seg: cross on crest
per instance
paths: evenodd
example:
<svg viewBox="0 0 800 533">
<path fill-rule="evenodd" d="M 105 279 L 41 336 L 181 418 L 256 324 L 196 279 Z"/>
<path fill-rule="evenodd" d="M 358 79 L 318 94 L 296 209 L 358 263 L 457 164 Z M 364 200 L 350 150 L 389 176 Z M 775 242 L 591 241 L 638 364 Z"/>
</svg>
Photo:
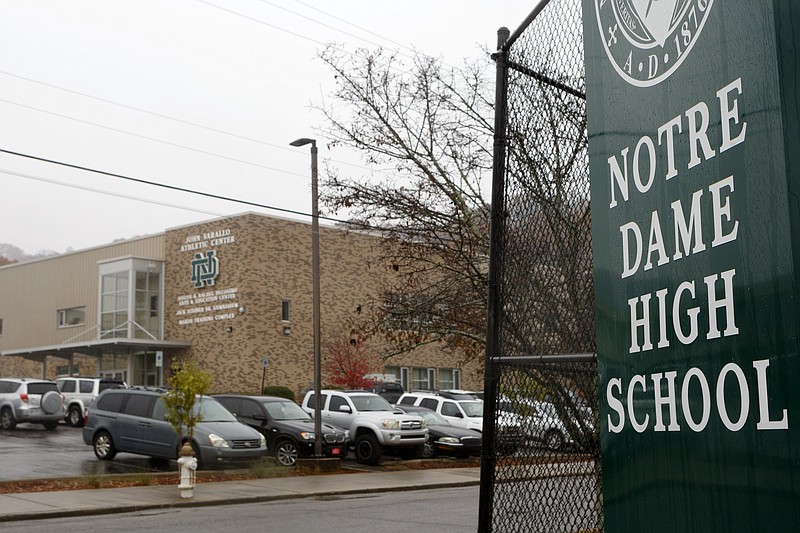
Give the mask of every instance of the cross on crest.
<svg viewBox="0 0 800 533">
<path fill-rule="evenodd" d="M 631 4 L 642 24 L 660 46 L 664 45 L 671 32 L 672 27 L 677 15 L 679 4 L 684 5 L 686 3 L 679 0 L 632 0 Z"/>
<path fill-rule="evenodd" d="M 211 286 L 215 285 L 215 280 L 219 274 L 219 260 L 214 250 L 209 250 L 204 255 L 201 253 L 195 253 L 194 258 L 191 262 L 192 272 L 192 280 L 195 288 L 202 288 L 204 285 Z"/>
</svg>

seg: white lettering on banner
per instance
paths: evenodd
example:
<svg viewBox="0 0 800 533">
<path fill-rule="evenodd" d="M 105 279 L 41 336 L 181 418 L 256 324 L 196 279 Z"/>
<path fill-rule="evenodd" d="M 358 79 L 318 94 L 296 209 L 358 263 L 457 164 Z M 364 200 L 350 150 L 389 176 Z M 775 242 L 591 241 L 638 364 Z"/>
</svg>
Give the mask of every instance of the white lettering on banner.
<svg viewBox="0 0 800 533">
<path fill-rule="evenodd" d="M 686 132 L 690 149 L 690 157 L 686 164 L 687 170 L 699 165 L 702 161 L 712 159 L 716 154 L 708 137 L 709 117 L 708 105 L 704 102 L 699 102 L 657 129 L 658 146 L 662 146 L 664 140 L 667 159 L 667 169 L 663 174 L 666 181 L 678 175 L 675 163 L 675 129 L 679 135 L 683 133 L 684 116 L 687 124 Z M 742 122 L 738 131 L 734 133 L 734 125 L 740 125 L 739 110 L 737 96 L 742 94 L 741 77 L 716 92 L 719 103 L 721 138 L 719 142 L 719 154 L 745 141 L 747 122 Z M 658 166 L 654 141 L 647 135 L 643 135 L 637 142 L 633 157 L 633 168 L 634 184 L 638 193 L 645 194 L 650 190 L 655 180 Z M 622 165 L 615 154 L 608 158 L 610 174 L 611 198 L 609 207 L 612 209 L 618 206 L 616 191 L 620 191 L 622 203 L 629 200 L 629 147 L 624 147 L 620 153 Z M 648 169 L 648 180 L 642 181 L 638 171 L 644 162 Z M 640 149 L 644 145 L 646 150 Z"/>
<path fill-rule="evenodd" d="M 789 426 L 787 410 L 773 420 L 767 391 L 769 359 L 760 359 L 744 366 L 730 361 L 722 367 L 716 377 L 708 376 L 696 366 L 685 371 L 659 369 L 657 373 L 632 375 L 626 384 L 621 377 L 610 377 L 606 382 L 607 426 L 610 433 L 619 433 L 628 428 L 638 433 L 657 432 L 704 431 L 714 418 L 729 432 L 740 432 L 757 415 L 756 430 L 786 430 Z M 609 211 L 656 189 L 661 196 L 675 188 L 658 187 L 659 183 L 681 178 L 681 173 L 697 167 L 746 141 L 747 122 L 741 119 L 739 101 L 743 95 L 742 82 L 740 77 L 717 91 L 713 104 L 700 101 L 658 127 L 654 136 L 645 134 L 635 143 L 608 157 L 610 196 Z M 612 249 L 621 250 L 620 279 L 633 278 L 668 264 L 711 254 L 720 247 L 735 242 L 739 235 L 739 221 L 734 214 L 735 176 L 721 178 L 712 176 L 708 181 L 694 186 L 690 198 L 673 198 L 657 210 L 639 210 L 641 219 L 622 222 Z M 735 311 L 736 269 L 730 264 L 728 269 L 705 275 L 701 279 L 676 280 L 672 286 L 626 298 L 628 308 L 630 341 L 628 354 L 643 354 L 650 351 L 691 345 L 699 341 L 712 341 L 739 335 Z M 683 161 L 676 160 L 675 146 L 681 140 L 689 149 Z M 758 409 L 751 409 L 750 390 L 757 391 Z M 719 109 L 719 122 L 711 122 L 712 110 Z M 711 175 L 707 174 L 692 175 L 693 181 Z M 715 257 L 703 264 L 720 264 Z"/>
<path fill-rule="evenodd" d="M 706 286 L 708 317 L 707 326 L 704 330 L 708 340 L 737 335 L 740 331 L 736 325 L 733 295 L 733 278 L 737 272 L 733 269 L 721 273 L 707 276 L 702 279 Z M 672 332 L 681 344 L 688 345 L 694 342 L 699 336 L 698 316 L 700 312 L 700 306 L 688 308 L 685 313 L 689 326 L 688 332 L 681 327 L 682 317 L 681 313 L 682 303 L 693 303 L 695 299 L 695 281 L 687 281 L 680 284 L 675 292 L 671 307 L 672 323 Z M 631 341 L 629 353 L 635 353 L 653 350 L 651 336 L 651 308 L 652 292 L 637 297 L 631 298 L 627 301 L 630 313 L 630 327 Z M 659 341 L 658 348 L 669 348 L 668 325 L 666 319 L 667 299 L 669 295 L 669 289 L 661 289 L 655 293 L 658 304 L 656 312 L 658 316 Z M 726 327 L 722 332 L 719 330 L 717 316 L 719 310 L 724 311 Z M 722 291 L 724 295 L 721 299 L 717 299 L 717 282 L 722 279 Z M 642 330 L 642 343 L 638 334 Z"/>
<path fill-rule="evenodd" d="M 652 258 L 656 258 L 655 266 L 661 266 L 670 262 L 670 256 L 667 252 L 665 242 L 673 242 L 672 262 L 707 250 L 702 230 L 704 226 L 701 212 L 701 200 L 703 196 L 703 190 L 698 190 L 693 193 L 688 215 L 686 215 L 681 200 L 674 201 L 671 205 L 673 239 L 665 239 L 658 211 L 652 211 L 649 227 L 649 235 L 643 271 L 651 270 L 654 266 Z M 734 191 L 734 177 L 732 175 L 708 186 L 712 216 L 713 237 L 710 244 L 714 248 L 735 240 L 738 233 L 738 220 L 732 220 L 730 205 L 730 197 Z M 641 266 L 643 250 L 643 234 L 636 221 L 631 221 L 620 226 L 622 241 L 622 278 L 630 277 L 638 272 Z"/>
<path fill-rule="evenodd" d="M 621 378 L 611 378 L 606 385 L 606 398 L 610 411 L 607 417 L 608 430 L 612 433 L 621 433 L 628 424 L 637 434 L 650 430 L 654 432 L 681 432 L 682 428 L 679 421 L 679 407 L 684 420 L 691 431 L 699 433 L 706 429 L 712 414 L 712 399 L 708 380 L 701 370 L 695 367 L 687 371 L 680 385 L 680 402 L 678 402 L 678 371 L 653 373 L 649 376 L 653 386 L 648 392 L 646 375 L 635 375 L 629 380 L 626 391 Z M 731 432 L 737 432 L 743 429 L 750 419 L 750 384 L 744 370 L 735 363 L 727 363 L 718 374 L 715 388 L 716 414 L 724 427 Z M 767 358 L 751 363 L 756 375 L 755 384 L 758 402 L 758 413 L 757 430 L 788 430 L 788 411 L 784 408 L 779 419 L 772 419 L 769 400 L 767 369 L 770 363 Z M 728 392 L 739 397 L 738 407 L 732 412 L 726 401 Z M 690 404 L 690 391 L 699 389 L 700 412 L 698 417 L 697 404 Z M 650 427 L 651 413 L 655 418 L 655 423 Z M 622 402 L 621 397 L 625 397 L 626 405 Z"/>
</svg>

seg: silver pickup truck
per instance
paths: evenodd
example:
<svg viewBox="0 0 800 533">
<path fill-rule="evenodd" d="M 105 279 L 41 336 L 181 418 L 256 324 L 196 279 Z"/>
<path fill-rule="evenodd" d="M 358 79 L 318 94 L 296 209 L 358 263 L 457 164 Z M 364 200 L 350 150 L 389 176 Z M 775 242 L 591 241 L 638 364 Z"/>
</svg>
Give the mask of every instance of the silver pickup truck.
<svg viewBox="0 0 800 533">
<path fill-rule="evenodd" d="M 354 445 L 356 457 L 359 463 L 373 465 L 377 464 L 384 453 L 405 458 L 421 457 L 428 432 L 424 420 L 418 416 L 404 414 L 396 410 L 383 398 L 376 394 L 364 391 L 322 390 L 321 395 L 321 418 L 323 422 L 349 431 L 350 438 Z M 302 408 L 313 416 L 315 411 L 315 394 L 310 390 L 303 399 Z"/>
</svg>

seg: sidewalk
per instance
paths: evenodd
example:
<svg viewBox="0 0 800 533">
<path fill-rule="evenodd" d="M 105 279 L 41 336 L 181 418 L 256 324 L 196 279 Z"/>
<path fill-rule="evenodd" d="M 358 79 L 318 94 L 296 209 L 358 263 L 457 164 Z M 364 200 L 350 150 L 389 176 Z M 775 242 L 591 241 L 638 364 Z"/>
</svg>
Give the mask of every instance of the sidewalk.
<svg viewBox="0 0 800 533">
<path fill-rule="evenodd" d="M 194 490 L 194 498 L 182 499 L 177 485 L 155 486 L 12 494 L 0 494 L 0 522 L 140 511 L 147 509 L 251 503 L 323 495 L 335 495 L 478 485 L 480 478 L 480 467 L 412 470 L 393 472 L 377 472 L 340 475 L 335 474 L 206 483 L 199 483 Z"/>
</svg>

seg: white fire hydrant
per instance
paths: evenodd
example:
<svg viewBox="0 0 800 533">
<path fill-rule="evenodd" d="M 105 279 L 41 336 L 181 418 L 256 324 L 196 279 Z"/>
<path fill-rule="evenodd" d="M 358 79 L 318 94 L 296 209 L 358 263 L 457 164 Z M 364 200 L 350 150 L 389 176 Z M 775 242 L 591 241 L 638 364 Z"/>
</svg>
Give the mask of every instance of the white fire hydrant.
<svg viewBox="0 0 800 533">
<path fill-rule="evenodd" d="M 180 483 L 178 487 L 181 491 L 180 498 L 189 498 L 193 497 L 193 490 L 195 486 L 197 464 L 197 460 L 192 454 L 193 452 L 190 444 L 185 443 L 180 450 L 180 457 L 177 461 L 180 473 Z"/>
</svg>

